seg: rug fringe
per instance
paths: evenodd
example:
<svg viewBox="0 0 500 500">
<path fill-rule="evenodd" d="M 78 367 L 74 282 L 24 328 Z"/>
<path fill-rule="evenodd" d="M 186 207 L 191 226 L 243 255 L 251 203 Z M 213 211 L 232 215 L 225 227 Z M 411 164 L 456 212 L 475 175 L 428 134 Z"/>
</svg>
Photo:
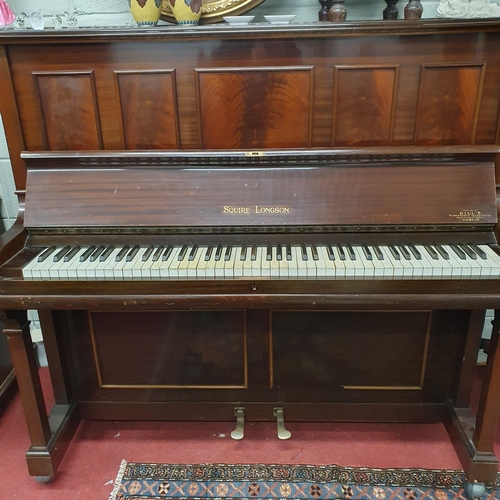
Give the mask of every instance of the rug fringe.
<svg viewBox="0 0 500 500">
<path fill-rule="evenodd" d="M 116 497 L 119 491 L 120 487 L 123 477 L 127 464 L 127 460 L 122 460 L 117 476 L 114 483 L 114 487 L 110 495 L 108 500 L 116 500 Z"/>
</svg>

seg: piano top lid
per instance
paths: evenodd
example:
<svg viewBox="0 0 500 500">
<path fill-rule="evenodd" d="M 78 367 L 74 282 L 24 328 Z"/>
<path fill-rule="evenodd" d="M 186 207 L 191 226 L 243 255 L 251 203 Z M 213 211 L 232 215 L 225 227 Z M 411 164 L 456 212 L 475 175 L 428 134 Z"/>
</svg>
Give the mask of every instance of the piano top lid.
<svg viewBox="0 0 500 500">
<path fill-rule="evenodd" d="M 435 159 L 423 162 L 408 158 L 389 161 L 374 157 L 369 161 L 340 161 L 334 157 L 328 162 L 311 163 L 306 156 L 304 163 L 280 161 L 259 162 L 258 166 L 215 161 L 213 157 L 206 167 L 198 160 L 196 166 L 170 165 L 131 161 L 121 162 L 115 157 L 100 158 L 98 164 L 77 162 L 50 168 L 35 160 L 36 168 L 29 168 L 26 195 L 25 226 L 29 228 L 124 228 L 291 227 L 341 227 L 350 226 L 370 228 L 415 227 L 463 228 L 472 226 L 493 227 L 497 221 L 494 166 L 492 161 L 461 162 Z"/>
</svg>

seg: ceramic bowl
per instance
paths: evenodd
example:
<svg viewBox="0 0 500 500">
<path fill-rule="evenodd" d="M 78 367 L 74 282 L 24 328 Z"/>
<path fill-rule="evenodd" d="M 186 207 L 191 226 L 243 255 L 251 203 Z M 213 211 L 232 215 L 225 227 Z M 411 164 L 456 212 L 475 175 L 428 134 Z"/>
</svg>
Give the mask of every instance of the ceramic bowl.
<svg viewBox="0 0 500 500">
<path fill-rule="evenodd" d="M 297 16 L 293 15 L 266 15 L 264 16 L 266 20 L 267 21 L 272 24 L 288 24 Z"/>
<path fill-rule="evenodd" d="M 254 16 L 223 16 L 224 21 L 233 26 L 242 26 L 247 25 L 256 17 Z"/>
</svg>

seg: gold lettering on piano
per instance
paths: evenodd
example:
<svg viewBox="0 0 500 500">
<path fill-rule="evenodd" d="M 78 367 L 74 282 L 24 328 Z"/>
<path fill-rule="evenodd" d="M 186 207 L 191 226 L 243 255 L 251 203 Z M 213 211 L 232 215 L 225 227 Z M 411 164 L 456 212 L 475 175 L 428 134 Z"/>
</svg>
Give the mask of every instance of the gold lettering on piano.
<svg viewBox="0 0 500 500">
<path fill-rule="evenodd" d="M 258 205 L 251 207 L 235 206 L 231 206 L 227 205 L 222 207 L 222 213 L 225 214 L 237 215 L 256 214 L 290 214 L 292 209 L 288 206 L 262 206 Z"/>
<path fill-rule="evenodd" d="M 484 219 L 490 218 L 492 216 L 489 214 L 484 214 L 479 210 L 460 210 L 458 214 L 449 214 L 449 216 L 458 219 L 463 222 L 478 222 Z"/>
</svg>

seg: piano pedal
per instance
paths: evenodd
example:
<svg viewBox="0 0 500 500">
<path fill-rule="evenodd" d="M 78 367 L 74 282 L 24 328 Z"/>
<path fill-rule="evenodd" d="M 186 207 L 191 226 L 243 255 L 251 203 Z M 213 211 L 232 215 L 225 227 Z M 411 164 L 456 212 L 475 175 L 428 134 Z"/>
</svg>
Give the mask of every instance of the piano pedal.
<svg viewBox="0 0 500 500">
<path fill-rule="evenodd" d="M 234 413 L 236 416 L 236 427 L 231 433 L 231 437 L 236 440 L 240 440 L 243 439 L 244 435 L 244 408 L 242 407 L 235 407 L 234 409 Z"/>
<path fill-rule="evenodd" d="M 290 438 L 291 436 L 291 432 L 286 429 L 285 426 L 283 408 L 279 407 L 275 407 L 277 408 L 274 408 L 274 416 L 276 417 L 277 421 L 277 430 L 278 438 L 282 440 L 285 440 Z"/>
</svg>

